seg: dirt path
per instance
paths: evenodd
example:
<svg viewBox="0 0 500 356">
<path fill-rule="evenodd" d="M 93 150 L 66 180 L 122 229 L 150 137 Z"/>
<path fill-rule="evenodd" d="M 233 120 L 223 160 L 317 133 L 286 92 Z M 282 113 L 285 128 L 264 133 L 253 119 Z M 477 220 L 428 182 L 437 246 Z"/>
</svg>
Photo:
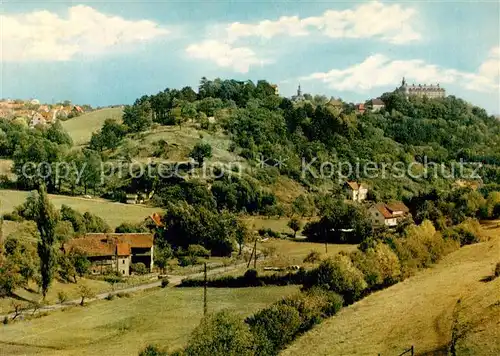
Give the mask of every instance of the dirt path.
<svg viewBox="0 0 500 356">
<path fill-rule="evenodd" d="M 417 355 L 436 354 L 436 350 L 442 349 L 451 341 L 452 313 L 458 299 L 487 289 L 490 285 L 480 280 L 492 273 L 495 264 L 500 258 L 500 232 L 496 238 L 484 243 L 464 247 L 445 257 L 441 262 L 429 269 L 421 271 L 416 275 L 387 289 L 375 293 L 344 309 L 336 315 L 296 340 L 282 355 L 368 355 L 397 355 L 414 344 Z"/>
</svg>

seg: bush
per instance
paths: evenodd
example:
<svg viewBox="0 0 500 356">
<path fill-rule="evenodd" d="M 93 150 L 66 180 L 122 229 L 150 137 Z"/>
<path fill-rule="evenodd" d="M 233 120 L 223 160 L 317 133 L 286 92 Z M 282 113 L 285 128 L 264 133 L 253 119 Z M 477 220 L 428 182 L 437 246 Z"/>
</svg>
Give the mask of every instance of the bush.
<svg viewBox="0 0 500 356">
<path fill-rule="evenodd" d="M 339 295 L 333 292 L 328 291 L 316 287 L 304 293 L 300 293 L 290 297 L 285 298 L 277 304 L 290 306 L 298 310 L 301 320 L 300 332 L 304 332 L 310 329 L 316 324 L 320 323 L 325 318 L 334 315 L 343 305 L 343 298 Z"/>
<path fill-rule="evenodd" d="M 161 281 L 161 288 L 164 288 L 168 286 L 169 284 L 169 280 L 167 278 L 163 278 Z"/>
<path fill-rule="evenodd" d="M 256 349 L 256 354 L 261 355 L 275 355 L 289 343 L 291 342 L 299 331 L 302 323 L 299 312 L 295 307 L 283 304 L 278 304 L 262 310 L 249 317 L 246 321 L 250 326 L 250 328 L 255 337 Z"/>
<path fill-rule="evenodd" d="M 193 331 L 185 351 L 185 356 L 210 356 L 217 355 L 240 356 L 248 356 L 253 355 L 253 339 L 247 325 L 243 323 L 239 317 L 226 311 L 222 311 L 217 313 L 209 315 L 203 318 L 199 326 Z"/>
<path fill-rule="evenodd" d="M 304 258 L 303 262 L 306 263 L 313 263 L 317 262 L 321 260 L 321 254 L 317 251 L 312 251 Z"/>
<path fill-rule="evenodd" d="M 137 274 L 142 275 L 149 273 L 149 271 L 145 265 L 144 263 L 140 262 L 138 263 L 132 264 L 130 267 L 131 271 Z"/>
<path fill-rule="evenodd" d="M 495 267 L 494 273 L 495 277 L 499 277 L 500 275 L 500 262 L 498 262 Z"/>
<path fill-rule="evenodd" d="M 157 347 L 152 345 L 148 345 L 145 349 L 140 352 L 139 356 L 167 356 L 169 355 L 165 352 L 163 352 Z"/>
<path fill-rule="evenodd" d="M 195 256 L 191 256 L 187 255 L 189 256 L 182 256 L 178 257 L 178 262 L 180 266 L 185 267 L 187 266 L 199 264 L 198 258 Z"/>
<path fill-rule="evenodd" d="M 200 257 L 204 257 L 206 258 L 210 257 L 210 251 L 200 245 L 189 245 L 187 251 L 187 255 L 191 256 Z"/>
<path fill-rule="evenodd" d="M 306 282 L 304 286 L 307 289 L 316 286 L 341 294 L 348 303 L 351 303 L 355 301 L 361 296 L 363 291 L 367 288 L 367 283 L 365 282 L 363 273 L 354 266 L 350 258 L 344 255 L 338 255 L 333 258 L 325 260 L 315 269 L 310 273 L 310 277 Z"/>
<path fill-rule="evenodd" d="M 119 298 L 127 298 L 131 297 L 131 294 L 126 292 L 120 292 L 115 295 Z"/>
<path fill-rule="evenodd" d="M 111 301 L 115 299 L 115 295 L 110 293 L 111 294 L 108 294 L 105 298 L 106 300 Z"/>
<path fill-rule="evenodd" d="M 281 234 L 278 232 L 271 230 L 273 229 L 267 228 L 262 228 L 258 230 L 259 235 L 263 237 L 279 238 L 281 237 Z"/>
<path fill-rule="evenodd" d="M 58 294 L 58 301 L 61 305 L 62 304 L 68 300 L 68 295 L 63 291 L 59 291 Z"/>
<path fill-rule="evenodd" d="M 17 212 L 13 212 L 11 213 L 7 213 L 3 214 L 3 219 L 6 221 L 12 221 L 19 222 L 24 220 Z"/>
</svg>

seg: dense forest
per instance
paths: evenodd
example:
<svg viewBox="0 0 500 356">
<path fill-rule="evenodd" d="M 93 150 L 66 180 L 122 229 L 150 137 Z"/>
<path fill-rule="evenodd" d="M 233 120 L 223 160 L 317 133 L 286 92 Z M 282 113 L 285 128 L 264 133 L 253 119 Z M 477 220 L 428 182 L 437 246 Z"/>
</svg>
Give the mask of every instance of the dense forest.
<svg viewBox="0 0 500 356">
<path fill-rule="evenodd" d="M 369 201 L 403 200 L 409 205 L 416 220 L 430 219 L 442 227 L 459 223 L 468 217 L 487 217 L 500 212 L 493 192 L 500 188 L 500 122 L 485 111 L 453 96 L 440 99 L 405 98 L 400 92 L 385 93 L 381 97 L 386 106 L 379 111 L 357 112 L 353 103 L 343 102 L 341 107 L 330 105 L 328 97 L 305 95 L 305 100 L 298 102 L 276 95 L 274 87 L 265 81 L 208 80 L 202 77 L 197 92 L 188 86 L 180 90 L 168 88 L 154 95 L 145 95 L 124 108 L 122 121 L 107 119 L 100 130 L 93 133 L 87 147 L 73 147 L 71 139 L 60 124 L 30 128 L 20 120 L 0 119 L 0 156 L 14 160 L 15 183 L 5 176 L 0 179 L 1 186 L 22 189 L 34 189 L 41 179 L 51 193 L 86 194 L 89 189 L 93 194 L 123 202 L 128 193 L 155 192 L 151 204 L 167 209 L 180 226 L 186 224 L 184 212 L 195 206 L 200 220 L 214 221 L 214 231 L 228 229 L 233 218 L 229 214 L 223 223 L 215 224 L 217 213 L 238 214 L 261 214 L 269 216 L 322 216 L 325 224 L 349 226 L 359 232 L 355 238 L 357 242 L 370 234 L 365 212 L 356 207 L 342 206 L 342 184 L 347 180 L 364 181 L 369 187 Z M 126 140 L 134 140 L 156 128 L 169 125 L 195 127 L 200 133 L 200 141 L 189 154 L 195 163 L 184 168 L 188 171 L 200 170 L 213 150 L 202 138 L 204 131 L 224 135 L 232 140 L 229 151 L 247 160 L 248 168 L 236 176 L 226 174 L 198 179 L 161 174 L 152 167 L 153 174 L 138 176 L 125 169 L 121 178 L 102 176 L 103 164 L 123 160 L 133 161 L 134 157 L 124 158 L 115 154 Z M 281 177 L 287 177 L 303 187 L 304 193 L 291 202 L 280 201 L 269 186 Z M 478 177 L 473 179 L 481 189 L 473 192 L 467 188 L 455 189 L 458 182 L 470 183 L 471 179 L 451 175 L 453 166 L 461 162 L 467 162 L 464 173 L 471 174 L 479 163 Z M 413 172 L 425 172 L 427 164 L 443 164 L 445 168 L 437 174 L 396 175 L 396 163 L 412 167 Z M 323 162 L 329 162 L 331 167 L 374 165 L 370 173 L 340 170 L 325 176 Z M 181 243 L 182 247 L 201 242 L 195 232 L 189 233 L 171 224 L 172 234 L 192 236 L 193 241 Z M 22 174 L 28 162 L 44 164 L 30 174 Z M 163 142 L 153 142 L 154 157 L 162 157 Z M 55 173 L 59 162 L 67 162 L 64 172 Z M 216 247 L 224 255 L 230 248 L 223 244 Z M 314 237 L 315 226 L 308 226 L 306 230 Z M 386 169 L 387 176 L 381 176 L 381 169 Z M 449 208 L 450 204 L 459 207 L 457 211 Z M 233 236 L 238 233 L 229 229 L 227 233 Z M 263 156 L 267 164 L 258 165 Z M 205 246 L 212 248 L 214 244 L 206 242 Z"/>
</svg>

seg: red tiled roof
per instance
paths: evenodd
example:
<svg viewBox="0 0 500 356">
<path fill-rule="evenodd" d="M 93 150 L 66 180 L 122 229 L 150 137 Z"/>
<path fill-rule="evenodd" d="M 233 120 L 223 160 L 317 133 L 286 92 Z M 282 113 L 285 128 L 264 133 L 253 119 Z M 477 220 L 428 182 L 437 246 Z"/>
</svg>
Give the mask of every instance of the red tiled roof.
<svg viewBox="0 0 500 356">
<path fill-rule="evenodd" d="M 392 212 L 396 212 L 400 211 L 406 213 L 410 212 L 409 211 L 409 208 L 402 202 L 394 202 L 386 204 L 387 208 Z"/>
<path fill-rule="evenodd" d="M 150 217 L 153 222 L 154 222 L 156 226 L 161 227 L 163 226 L 163 224 L 161 220 L 161 217 L 159 213 L 153 213 Z"/>
<path fill-rule="evenodd" d="M 74 249 L 79 250 L 91 256 L 108 256 L 117 254 L 120 255 L 130 255 L 131 248 L 151 248 L 153 245 L 153 234 L 147 233 L 90 233 L 78 238 L 75 238 L 69 241 L 65 244 L 64 249 L 69 252 Z"/>
<path fill-rule="evenodd" d="M 385 219 L 389 219 L 394 217 L 393 216 L 391 212 L 387 209 L 386 204 L 382 203 L 379 203 L 375 205 L 375 207 L 382 215 Z"/>
<path fill-rule="evenodd" d="M 129 244 L 128 243 L 120 242 L 116 244 L 116 255 L 121 256 L 126 256 L 130 255 L 131 251 L 131 248 Z"/>
<path fill-rule="evenodd" d="M 386 204 L 384 203 L 379 203 L 375 205 L 375 208 L 383 215 L 385 219 L 390 219 L 395 217 L 394 214 L 396 212 L 401 212 L 405 213 L 405 214 L 409 212 L 409 209 L 404 203 L 400 202 L 394 202 Z M 396 215 L 396 217 L 401 217 L 401 215 Z"/>
<path fill-rule="evenodd" d="M 366 188 L 366 187 L 363 183 L 359 183 L 351 181 L 349 181 L 345 183 L 353 190 L 358 190 L 362 188 Z"/>
</svg>

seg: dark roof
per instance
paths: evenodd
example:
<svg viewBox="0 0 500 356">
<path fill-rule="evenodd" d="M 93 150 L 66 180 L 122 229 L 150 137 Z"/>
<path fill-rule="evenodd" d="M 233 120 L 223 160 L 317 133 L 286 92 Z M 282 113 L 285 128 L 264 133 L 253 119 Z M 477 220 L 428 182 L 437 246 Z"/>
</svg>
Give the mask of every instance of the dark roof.
<svg viewBox="0 0 500 356">
<path fill-rule="evenodd" d="M 402 202 L 395 201 L 397 202 L 394 202 L 386 204 L 387 208 L 392 212 L 397 212 L 402 211 L 400 212 L 408 213 L 409 212 L 409 208 Z"/>
<path fill-rule="evenodd" d="M 385 104 L 381 99 L 377 98 L 376 99 L 372 99 L 371 102 L 372 105 L 385 105 Z"/>
</svg>

